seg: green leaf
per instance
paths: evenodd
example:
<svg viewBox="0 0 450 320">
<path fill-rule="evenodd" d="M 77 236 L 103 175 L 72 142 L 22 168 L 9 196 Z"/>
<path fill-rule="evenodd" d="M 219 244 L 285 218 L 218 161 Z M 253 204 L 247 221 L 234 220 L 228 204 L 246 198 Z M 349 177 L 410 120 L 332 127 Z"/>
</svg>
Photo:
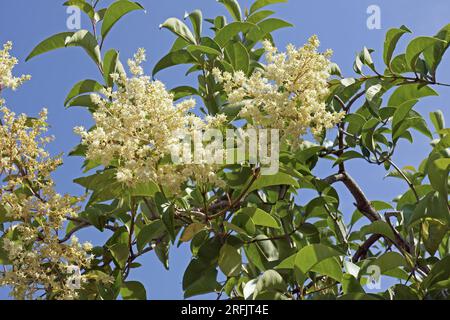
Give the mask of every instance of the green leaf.
<svg viewBox="0 0 450 320">
<path fill-rule="evenodd" d="M 130 195 L 136 197 L 153 197 L 156 193 L 160 191 L 158 185 L 152 181 L 149 181 L 149 182 L 136 185 L 130 192 Z"/>
<path fill-rule="evenodd" d="M 256 241 L 255 244 L 259 251 L 264 257 L 268 262 L 273 262 L 279 260 L 279 251 L 270 238 L 269 238 L 265 235 L 260 234 L 256 236 L 254 240 Z"/>
<path fill-rule="evenodd" d="M 424 37 L 419 37 L 412 40 L 407 47 L 406 52 L 406 64 L 414 70 L 416 65 L 417 60 L 422 53 L 429 48 L 434 46 L 440 43 L 445 46 L 446 42 L 442 40 L 435 38 L 422 36 Z"/>
<path fill-rule="evenodd" d="M 227 9 L 235 21 L 242 21 L 242 14 L 240 6 L 238 1 L 236 0 L 218 0 L 218 2 L 223 4 Z"/>
<path fill-rule="evenodd" d="M 423 242 L 428 253 L 433 257 L 441 244 L 443 239 L 448 232 L 449 228 L 448 224 L 441 221 L 432 219 L 428 219 L 422 223 L 422 230 Z"/>
<path fill-rule="evenodd" d="M 267 270 L 258 278 L 253 295 L 253 298 L 256 298 L 260 294 L 266 292 L 285 292 L 286 288 L 286 284 L 281 275 L 277 271 L 273 270 Z"/>
<path fill-rule="evenodd" d="M 438 286 L 439 283 L 450 279 L 450 255 L 447 255 L 441 260 L 435 263 L 431 270 L 421 284 L 421 288 L 428 289 L 432 289 L 434 286 Z"/>
<path fill-rule="evenodd" d="M 195 222 L 186 227 L 180 239 L 181 242 L 188 242 L 198 233 L 203 230 L 205 230 L 206 226 L 204 223 L 201 223 Z"/>
<path fill-rule="evenodd" d="M 311 268 L 311 271 L 327 276 L 341 283 L 343 274 L 341 264 L 338 257 L 332 257 L 332 258 L 326 259 L 318 263 Z"/>
<path fill-rule="evenodd" d="M 393 240 L 395 239 L 394 233 L 389 224 L 383 221 L 379 220 L 380 221 L 375 221 L 368 225 L 361 228 L 361 236 L 368 234 L 379 234 Z"/>
<path fill-rule="evenodd" d="M 247 215 L 240 215 L 238 214 L 233 217 L 231 226 L 228 226 L 237 232 L 241 234 L 243 230 L 243 232 L 248 235 L 252 235 L 256 232 L 256 228 L 254 223 L 252 219 Z"/>
<path fill-rule="evenodd" d="M 183 98 L 188 96 L 199 95 L 199 94 L 198 90 L 192 87 L 188 86 L 180 86 L 170 90 L 170 91 L 174 96 L 174 101 L 176 101 Z"/>
<path fill-rule="evenodd" d="M 204 54 L 215 57 L 220 56 L 222 53 L 216 49 L 208 46 L 198 45 L 191 45 L 186 48 L 190 53 L 196 54 L 194 53 Z"/>
<path fill-rule="evenodd" d="M 25 61 L 27 61 L 34 57 L 53 50 L 66 47 L 65 46 L 66 42 L 65 42 L 67 38 L 72 36 L 75 32 L 64 32 L 52 36 L 39 43 L 28 56 Z"/>
<path fill-rule="evenodd" d="M 353 275 L 349 274 L 344 274 L 342 278 L 342 287 L 344 294 L 355 293 L 365 293 L 364 289 L 362 288 L 360 283 L 356 279 Z"/>
<path fill-rule="evenodd" d="M 97 42 L 97 40 L 92 33 L 86 30 L 80 30 L 71 36 L 67 37 L 65 41 L 65 46 L 71 47 L 76 46 L 83 48 L 86 52 L 93 60 L 97 65 L 102 65 L 102 61 L 101 56 L 100 47 Z"/>
<path fill-rule="evenodd" d="M 224 243 L 220 251 L 218 264 L 221 271 L 228 277 L 240 276 L 239 275 L 241 271 L 242 263 L 242 258 L 239 250 L 232 246 Z"/>
<path fill-rule="evenodd" d="M 259 28 L 255 28 L 250 31 L 247 37 L 247 39 L 256 43 L 258 41 L 264 38 L 266 35 L 271 33 L 276 30 L 288 27 L 292 27 L 293 25 L 283 20 L 275 18 L 269 18 L 257 24 Z"/>
<path fill-rule="evenodd" d="M 400 254 L 396 252 L 387 252 L 378 257 L 377 259 L 368 265 L 369 266 L 378 266 L 380 270 L 380 274 L 384 274 L 393 269 L 400 267 L 407 267 L 408 265 L 405 258 Z"/>
<path fill-rule="evenodd" d="M 161 28 L 165 28 L 169 30 L 186 41 L 192 44 L 197 44 L 196 38 L 194 36 L 191 31 L 185 23 L 180 20 L 176 18 L 168 18 L 164 23 L 159 26 Z"/>
<path fill-rule="evenodd" d="M 450 158 L 440 158 L 440 156 L 437 152 L 433 152 L 430 156 L 428 162 L 428 167 L 427 171 L 430 182 L 434 189 L 438 191 L 443 195 L 448 196 L 448 177 L 450 166 Z"/>
<path fill-rule="evenodd" d="M 98 107 L 98 106 L 90 93 L 86 95 L 81 95 L 72 99 L 66 106 L 67 108 L 76 106 L 79 107 L 84 107 L 88 108 L 91 112 L 94 112 Z"/>
<path fill-rule="evenodd" d="M 250 8 L 250 14 L 252 14 L 258 10 L 269 5 L 280 3 L 285 3 L 288 1 L 286 0 L 258 0 L 254 2 Z"/>
<path fill-rule="evenodd" d="M 428 86 L 424 86 L 420 84 L 409 84 L 407 85 L 403 85 L 397 88 L 392 94 L 389 100 L 388 105 L 392 107 L 398 106 L 405 102 L 409 100 L 413 100 L 418 99 L 429 96 L 436 96 L 439 94 Z"/>
<path fill-rule="evenodd" d="M 199 42 L 201 38 L 202 30 L 203 16 L 201 11 L 199 10 L 195 10 L 190 13 L 186 13 L 184 19 L 189 18 L 192 24 L 196 38 L 197 42 Z"/>
<path fill-rule="evenodd" d="M 70 0 L 65 2 L 63 5 L 66 6 L 75 6 L 79 8 L 82 11 L 87 14 L 91 21 L 97 22 L 101 19 L 100 18 L 96 13 L 94 8 L 88 3 L 84 0 Z"/>
<path fill-rule="evenodd" d="M 63 105 L 67 106 L 68 102 L 75 97 L 80 95 L 84 93 L 98 92 L 105 88 L 95 80 L 84 80 L 79 82 L 71 89 L 71 90 L 66 98 Z"/>
<path fill-rule="evenodd" d="M 136 281 L 128 281 L 124 283 L 123 282 L 120 292 L 121 295 L 124 300 L 146 300 L 147 298 L 146 290 L 144 286 L 140 282 Z"/>
<path fill-rule="evenodd" d="M 333 257 L 337 257 L 343 255 L 342 253 L 332 248 L 322 244 L 312 244 L 302 248 L 297 254 L 295 260 L 295 267 L 297 268 L 304 274 L 308 272 L 315 266 L 322 261 Z"/>
<path fill-rule="evenodd" d="M 429 116 L 431 121 L 433 124 L 437 132 L 444 129 L 445 127 L 445 118 L 443 112 L 440 110 L 434 112 L 430 112 Z"/>
<path fill-rule="evenodd" d="M 166 270 L 169 270 L 169 253 L 170 245 L 169 243 L 161 242 L 160 243 L 156 245 L 155 249 L 154 249 L 157 256 L 160 261 L 163 265 Z"/>
<path fill-rule="evenodd" d="M 299 187 L 298 183 L 294 178 L 287 174 L 282 172 L 280 172 L 274 175 L 268 175 L 259 177 L 252 185 L 249 189 L 248 193 L 254 192 L 253 191 L 262 189 L 266 187 L 278 185 L 287 185 L 292 186 L 297 189 Z"/>
<path fill-rule="evenodd" d="M 188 298 L 197 295 L 208 293 L 214 291 L 218 287 L 217 278 L 218 271 L 217 273 L 216 267 L 206 264 L 199 259 L 193 259 L 190 263 L 185 272 L 183 278 L 183 288 L 185 292 L 183 297 Z"/>
<path fill-rule="evenodd" d="M 406 33 L 411 33 L 411 32 L 406 26 L 402 26 L 399 28 L 393 28 L 389 30 L 386 34 L 386 38 L 384 44 L 384 48 L 383 59 L 386 65 L 390 68 L 390 67 L 392 56 L 394 52 L 398 42 L 402 36 Z"/>
<path fill-rule="evenodd" d="M 436 75 L 436 70 L 441 61 L 443 56 L 450 45 L 450 24 L 448 24 L 439 31 L 435 37 L 446 42 L 438 43 L 435 45 L 430 47 L 424 51 L 424 57 L 426 61 L 431 74 L 434 79 Z"/>
<path fill-rule="evenodd" d="M 175 229 L 174 214 L 175 214 L 173 206 L 171 206 L 171 205 L 163 209 L 162 219 L 167 230 L 171 238 L 172 242 L 174 242 L 176 237 Z"/>
<path fill-rule="evenodd" d="M 338 159 L 337 159 L 333 165 L 333 167 L 339 164 L 352 159 L 365 158 L 361 154 L 355 151 L 352 150 L 344 152 Z"/>
<path fill-rule="evenodd" d="M 124 74 L 125 72 L 121 63 L 120 62 L 119 58 L 119 54 L 116 50 L 112 49 L 105 54 L 103 63 L 104 79 L 108 87 L 112 87 L 113 85 L 113 80 L 111 75 L 115 73 L 120 73 Z"/>
<path fill-rule="evenodd" d="M 109 248 L 111 254 L 115 261 L 121 269 L 124 269 L 127 261 L 128 260 L 129 250 L 128 244 L 122 243 L 118 243 L 113 245 Z"/>
<path fill-rule="evenodd" d="M 296 253 L 292 255 L 285 259 L 276 266 L 275 269 L 293 269 L 295 266 L 295 261 L 297 253 L 296 255 Z"/>
<path fill-rule="evenodd" d="M 182 49 L 184 50 L 175 51 L 171 52 L 162 58 L 155 66 L 152 73 L 154 77 L 159 71 L 160 71 L 167 68 L 178 65 L 182 64 L 186 64 L 195 63 L 196 61 L 194 57 L 186 50 Z"/>
<path fill-rule="evenodd" d="M 280 226 L 276 219 L 274 218 L 268 213 L 261 209 L 252 207 L 249 207 L 241 209 L 235 214 L 239 215 L 240 214 L 244 214 L 249 216 L 252 220 L 255 225 L 257 225 L 278 229 L 280 229 Z"/>
<path fill-rule="evenodd" d="M 242 71 L 246 74 L 248 73 L 250 61 L 250 57 L 248 52 L 244 45 L 240 42 L 236 42 L 231 45 L 227 51 L 227 52 L 230 57 L 231 61 L 230 61 L 235 71 Z"/>
<path fill-rule="evenodd" d="M 137 10 L 145 10 L 140 4 L 136 2 L 126 1 L 116 1 L 109 6 L 106 11 L 103 20 L 101 31 L 102 38 L 105 39 L 108 34 L 114 25 L 124 16 L 130 12 Z"/>
<path fill-rule="evenodd" d="M 164 223 L 160 220 L 156 220 L 154 221 L 153 221 L 149 224 L 144 226 L 139 233 L 137 237 L 137 247 L 139 251 L 143 251 L 141 250 L 144 249 L 146 245 L 152 241 L 156 240 L 164 235 L 165 231 L 166 231 Z"/>
<path fill-rule="evenodd" d="M 268 10 L 264 10 L 262 11 L 256 12 L 251 15 L 248 18 L 247 16 L 246 22 L 252 23 L 256 24 L 270 16 L 274 14 L 276 12 Z"/>
<path fill-rule="evenodd" d="M 243 22 L 232 22 L 224 27 L 218 31 L 214 39 L 222 48 L 230 41 L 234 39 L 235 36 L 242 32 L 244 33 L 249 31 L 252 28 L 256 27 L 256 25 L 251 23 Z"/>
<path fill-rule="evenodd" d="M 406 117 L 408 116 L 413 107 L 417 104 L 418 100 L 408 100 L 397 107 L 393 117 L 392 124 L 392 139 L 395 140 L 402 135 L 407 128 L 402 127 L 405 130 L 398 130 L 403 126 L 401 126 Z"/>
<path fill-rule="evenodd" d="M 98 107 L 98 106 L 90 93 L 86 95 L 81 95 L 72 99 L 66 106 L 67 108 L 76 106 L 79 107 L 84 107 L 88 108 L 91 112 L 95 111 Z"/>
</svg>

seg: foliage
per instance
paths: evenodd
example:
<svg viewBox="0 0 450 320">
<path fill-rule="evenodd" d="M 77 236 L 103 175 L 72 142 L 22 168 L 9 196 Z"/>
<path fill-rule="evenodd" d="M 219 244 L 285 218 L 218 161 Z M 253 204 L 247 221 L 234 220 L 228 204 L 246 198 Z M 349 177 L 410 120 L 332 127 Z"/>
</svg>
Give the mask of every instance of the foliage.
<svg viewBox="0 0 450 320">
<path fill-rule="evenodd" d="M 374 50 L 363 48 L 354 61 L 354 77 L 343 77 L 337 65 L 330 64 L 327 95 L 324 101 L 328 112 L 344 114 L 335 131 L 321 131 L 315 143 L 303 141 L 299 147 L 283 142 L 280 160 L 280 172 L 273 176 L 262 176 L 258 165 L 242 164 L 219 168 L 216 174 L 226 183 L 221 186 L 189 180 L 184 182 L 181 193 L 172 192 L 160 182 L 149 180 L 136 186 L 119 182 L 116 173 L 121 161 L 111 161 L 103 165 L 86 156 L 87 147 L 83 143 L 75 147 L 71 155 L 85 157 L 84 171 L 90 174 L 74 181 L 86 189 L 89 198 L 85 208 L 67 227 L 66 233 L 70 235 L 83 228 L 94 227 L 101 232 L 113 232 L 105 244 L 93 248 L 92 264 L 82 272 L 92 276 L 77 293 L 83 299 L 146 299 L 144 285 L 127 279 L 132 269 L 141 267 L 135 260 L 153 250 L 165 268 L 169 268 L 169 251 L 182 244 L 190 245 L 192 259 L 182 279 L 185 298 L 212 292 L 234 299 L 449 299 L 450 263 L 448 183 L 450 164 L 450 129 L 446 128 L 442 111 L 429 112 L 432 128 L 414 106 L 423 98 L 438 94 L 435 88 L 449 86 L 437 81 L 438 68 L 450 43 L 450 23 L 432 37 L 417 37 L 409 41 L 404 53 L 396 53 L 397 42 L 412 31 L 404 26 L 387 31 L 382 55 L 385 66 L 380 68 L 373 63 Z M 193 96 L 201 100 L 204 116 L 226 115 L 228 128 L 236 127 L 242 105 L 230 103 L 225 85 L 214 76 L 214 69 L 234 75 L 238 72 L 249 78 L 264 67 L 262 41 L 274 42 L 273 32 L 290 24 L 277 18 L 266 7 L 284 0 L 258 0 L 244 13 L 237 0 L 218 1 L 233 19 L 229 22 L 224 15 L 205 20 L 200 9 L 187 14 L 185 21 L 172 17 L 160 25 L 176 36 L 172 48 L 153 68 L 153 76 L 173 66 L 187 65 L 186 75 L 197 74 L 197 87 L 182 86 L 171 89 L 174 101 Z M 103 83 L 88 79 L 75 84 L 64 105 L 86 107 L 94 116 L 99 104 L 92 94 L 105 95 L 105 89 L 123 91 L 121 77 L 125 72 L 117 50 L 102 51 L 108 35 L 119 19 L 130 12 L 143 9 L 141 5 L 130 1 L 118 0 L 106 8 L 99 8 L 101 0 L 92 4 L 79 0 L 65 3 L 79 7 L 92 21 L 93 29 L 55 35 L 38 44 L 27 59 L 58 48 L 81 47 L 98 67 Z M 403 193 L 396 199 L 368 199 L 345 165 L 356 158 L 385 168 L 387 177 L 402 179 L 406 185 Z M 393 160 L 402 141 L 413 143 L 415 133 L 429 138 L 432 150 L 417 167 L 399 168 Z M 384 291 L 369 294 L 365 289 L 368 274 L 375 265 L 383 275 L 397 279 L 399 283 Z M 354 198 L 355 210 L 348 224 L 344 220 L 339 193 L 334 186 L 341 182 Z M 334 173 L 327 177 L 314 176 L 313 170 L 324 161 Z M 318 196 L 304 204 L 296 195 L 302 189 L 314 190 Z M 5 239 L 10 227 L 0 206 L 0 229 Z M 0 247 L 0 261 L 7 266 L 8 260 L 2 258 L 3 251 Z M 96 281 L 107 275 L 112 277 L 112 281 Z M 45 298 L 53 298 L 47 289 Z M 207 32 L 203 24 L 208 24 L 211 30 Z"/>
</svg>

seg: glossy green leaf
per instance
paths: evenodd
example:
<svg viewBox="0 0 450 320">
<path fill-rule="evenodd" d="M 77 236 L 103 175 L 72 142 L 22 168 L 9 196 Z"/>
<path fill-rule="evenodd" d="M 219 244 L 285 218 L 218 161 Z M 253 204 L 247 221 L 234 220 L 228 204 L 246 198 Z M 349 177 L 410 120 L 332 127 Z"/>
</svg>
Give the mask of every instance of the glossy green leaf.
<svg viewBox="0 0 450 320">
<path fill-rule="evenodd" d="M 343 254 L 332 248 L 322 244 L 311 244 L 301 249 L 297 254 L 295 260 L 295 265 L 302 273 L 306 273 L 312 269 L 316 265 L 322 261 L 333 257 L 337 257 Z"/>
<path fill-rule="evenodd" d="M 161 59 L 155 66 L 152 73 L 154 77 L 159 71 L 160 71 L 167 68 L 178 65 L 182 64 L 186 64 L 195 63 L 196 61 L 194 57 L 186 50 L 178 50 L 180 51 L 175 51 L 171 52 Z"/>
<path fill-rule="evenodd" d="M 278 173 L 274 175 L 268 175 L 259 177 L 252 185 L 249 189 L 248 193 L 254 192 L 253 191 L 262 189 L 266 187 L 278 185 L 284 185 L 293 186 L 294 188 L 298 188 L 299 186 L 297 181 L 289 175 L 285 173 L 281 172 Z"/>
<path fill-rule="evenodd" d="M 418 99 L 429 96 L 437 96 L 438 94 L 437 92 L 428 86 L 424 86 L 420 84 L 409 84 L 407 85 L 403 85 L 397 88 L 392 94 L 389 100 L 388 105 L 393 107 L 398 106 L 403 103 L 409 100 L 413 100 Z"/>
<path fill-rule="evenodd" d="M 27 61 L 34 57 L 42 54 L 56 49 L 63 48 L 66 46 L 66 39 L 74 35 L 74 32 L 64 32 L 62 33 L 56 34 L 46 39 L 37 45 L 33 50 L 28 56 L 25 61 Z"/>
<path fill-rule="evenodd" d="M 86 52 L 93 60 L 97 65 L 102 65 L 102 60 L 100 51 L 100 47 L 96 39 L 93 34 L 86 30 L 80 30 L 71 36 L 67 37 L 65 41 L 65 46 L 70 46 L 68 47 L 77 46 L 83 48 Z"/>
<path fill-rule="evenodd" d="M 186 41 L 192 44 L 197 44 L 196 38 L 195 37 L 192 33 L 191 31 L 185 23 L 180 20 L 176 18 L 170 18 L 160 25 L 160 28 L 165 28 L 169 30 Z"/>
<path fill-rule="evenodd" d="M 123 299 L 126 300 L 146 300 L 147 298 L 146 290 L 142 283 L 141 283 L 137 281 L 128 281 L 124 283 L 123 284 L 120 293 Z"/>
<path fill-rule="evenodd" d="M 394 52 L 398 42 L 402 36 L 406 33 L 411 33 L 411 32 L 406 26 L 402 26 L 399 28 L 393 28 L 389 30 L 386 34 L 386 36 L 384 44 L 384 48 L 383 59 L 386 65 L 386 66 L 390 67 L 392 56 Z"/>
<path fill-rule="evenodd" d="M 140 231 L 137 237 L 137 247 L 139 251 L 142 251 L 146 245 L 150 243 L 152 241 L 156 240 L 162 236 L 163 236 L 166 230 L 164 224 L 161 220 L 157 220 L 153 221 L 149 224 L 144 226 Z"/>
<path fill-rule="evenodd" d="M 406 52 L 406 61 L 407 65 L 413 69 L 415 68 L 416 62 L 419 56 L 426 50 L 430 47 L 434 46 L 440 43 L 445 46 L 446 42 L 436 38 L 430 37 L 419 37 L 412 40 L 407 47 Z"/>
<path fill-rule="evenodd" d="M 238 276 L 241 272 L 242 260 L 241 253 L 240 255 L 239 250 L 232 246 L 225 243 L 221 248 L 218 262 L 220 270 L 228 277 Z"/>
<path fill-rule="evenodd" d="M 242 14 L 240 6 L 238 1 L 236 0 L 218 0 L 219 3 L 221 3 L 226 7 L 228 11 L 235 21 L 242 21 Z"/>
<path fill-rule="evenodd" d="M 254 24 L 245 22 L 232 22 L 224 27 L 218 31 L 214 39 L 221 47 L 224 47 L 229 41 L 233 40 L 235 36 L 242 32 L 244 33 L 249 31 L 252 28 L 257 27 Z"/>
<path fill-rule="evenodd" d="M 65 2 L 63 5 L 66 6 L 73 6 L 77 7 L 82 11 L 87 14 L 91 21 L 98 22 L 100 19 L 100 15 L 99 17 L 97 13 L 96 15 L 95 9 L 88 3 L 84 0 L 70 0 Z"/>
<path fill-rule="evenodd" d="M 117 1 L 111 4 L 107 9 L 104 15 L 101 31 L 102 38 L 105 39 L 108 34 L 112 28 L 122 17 L 131 12 L 137 10 L 145 10 L 139 3 L 130 1 L 126 1 L 120 0 L 122 1 Z"/>
<path fill-rule="evenodd" d="M 195 10 L 190 13 L 186 13 L 184 19 L 189 18 L 192 24 L 197 42 L 199 42 L 201 37 L 202 32 L 203 16 L 202 12 L 199 10 Z"/>
<path fill-rule="evenodd" d="M 137 185 L 130 190 L 130 195 L 136 197 L 153 197 L 156 193 L 160 191 L 158 185 L 154 182 L 150 181 L 145 183 L 141 183 Z"/>
<path fill-rule="evenodd" d="M 248 73 L 250 62 L 250 58 L 249 54 L 247 50 L 243 44 L 239 42 L 237 42 L 230 45 L 229 50 L 227 50 L 228 55 L 230 56 L 231 62 L 232 65 L 235 71 L 243 71 L 245 75 L 246 74 Z"/>
<path fill-rule="evenodd" d="M 64 105 L 67 106 L 71 99 L 85 93 L 98 92 L 105 88 L 95 80 L 84 80 L 79 82 L 71 89 L 64 102 Z"/>
<path fill-rule="evenodd" d="M 250 13 L 252 14 L 258 10 L 265 7 L 269 5 L 280 3 L 285 3 L 288 1 L 286 0 L 257 0 L 251 5 L 250 9 Z"/>
<path fill-rule="evenodd" d="M 443 112 L 440 110 L 434 112 L 430 112 L 429 116 L 431 121 L 433 124 L 437 132 L 445 128 L 445 118 Z"/>
<path fill-rule="evenodd" d="M 394 233 L 389 224 L 383 221 L 379 220 L 380 221 L 375 221 L 370 224 L 365 226 L 361 228 L 361 235 L 372 234 L 379 234 L 393 240 L 395 239 Z"/>
<path fill-rule="evenodd" d="M 252 207 L 248 207 L 240 210 L 236 213 L 237 215 L 242 214 L 248 215 L 252 220 L 255 225 L 263 226 L 278 229 L 280 228 L 280 226 L 276 219 L 274 218 L 268 213 L 261 209 Z"/>
<path fill-rule="evenodd" d="M 205 224 L 197 222 L 194 222 L 186 227 L 180 239 L 181 242 L 188 242 L 198 233 L 203 230 L 205 230 L 206 226 Z"/>
<path fill-rule="evenodd" d="M 180 86 L 170 90 L 171 93 L 174 94 L 174 101 L 176 101 L 185 97 L 196 95 L 200 95 L 199 94 L 198 90 L 192 87 L 188 86 Z"/>
<path fill-rule="evenodd" d="M 129 253 L 129 251 L 128 244 L 122 243 L 118 243 L 113 245 L 109 248 L 112 255 L 115 261 L 121 269 L 125 269 L 124 268 L 128 259 Z"/>
</svg>

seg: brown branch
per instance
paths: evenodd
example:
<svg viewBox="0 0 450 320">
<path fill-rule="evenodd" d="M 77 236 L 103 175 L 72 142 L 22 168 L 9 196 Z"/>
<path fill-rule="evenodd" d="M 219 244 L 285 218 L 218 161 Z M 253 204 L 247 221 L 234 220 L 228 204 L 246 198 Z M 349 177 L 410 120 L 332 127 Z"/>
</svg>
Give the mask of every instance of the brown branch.
<svg viewBox="0 0 450 320">
<path fill-rule="evenodd" d="M 224 215 L 230 210 L 234 208 L 240 204 L 241 200 L 245 197 L 247 193 L 250 189 L 254 182 L 258 179 L 260 171 L 259 168 L 256 168 L 251 180 L 247 186 L 242 192 L 229 206 L 218 213 L 207 217 L 208 220 L 212 220 L 219 217 Z"/>
<path fill-rule="evenodd" d="M 352 260 L 354 263 L 358 262 L 361 258 L 365 258 L 367 255 L 367 253 L 372 245 L 378 241 L 382 236 L 379 234 L 372 234 L 358 249 L 353 256 Z"/>
<path fill-rule="evenodd" d="M 355 204 L 358 210 L 372 222 L 377 221 L 383 220 L 379 213 L 377 211 L 372 205 L 360 187 L 352 177 L 348 173 L 344 172 L 339 174 L 328 177 L 323 180 L 330 183 L 334 183 L 339 181 L 343 182 L 354 198 L 356 202 Z M 388 241 L 392 240 L 395 246 L 401 251 L 405 251 L 411 254 L 412 250 L 411 245 L 404 239 L 402 237 L 396 229 L 392 228 L 394 235 L 395 239 L 387 239 Z"/>
</svg>

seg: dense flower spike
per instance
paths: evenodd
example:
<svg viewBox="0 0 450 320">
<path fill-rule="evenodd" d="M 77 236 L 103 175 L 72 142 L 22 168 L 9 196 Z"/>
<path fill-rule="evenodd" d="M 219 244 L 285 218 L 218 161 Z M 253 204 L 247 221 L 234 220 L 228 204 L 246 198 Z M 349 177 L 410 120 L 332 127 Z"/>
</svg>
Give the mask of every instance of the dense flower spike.
<svg viewBox="0 0 450 320">
<path fill-rule="evenodd" d="M 8 42 L 3 45 L 3 50 L 0 50 L 0 91 L 4 88 L 10 88 L 14 90 L 18 88 L 23 82 L 29 80 L 31 77 L 28 75 L 24 75 L 20 77 L 13 77 L 12 72 L 13 68 L 17 65 L 18 61 L 15 57 L 11 57 L 9 53 L 12 48 L 12 42 Z"/>
<path fill-rule="evenodd" d="M 76 288 L 70 287 L 68 267 L 72 265 L 82 269 L 89 266 L 91 255 L 84 249 L 90 249 L 89 245 L 82 246 L 75 240 L 70 244 L 63 244 L 58 237 L 64 229 L 68 217 L 75 217 L 78 210 L 77 204 L 80 199 L 68 196 L 62 196 L 56 193 L 51 175 L 61 163 L 61 158 L 51 158 L 43 148 L 52 138 L 43 136 L 47 129 L 47 112 L 44 108 L 37 119 L 30 119 L 24 114 L 17 116 L 4 106 L 4 101 L 0 101 L 1 120 L 0 133 L 0 178 L 3 182 L 0 186 L 0 218 L 6 222 L 3 234 L 0 238 L 0 252 L 4 252 L 9 261 L 0 275 L 0 286 L 9 286 L 13 297 L 19 299 L 29 299 L 36 298 L 38 293 L 44 293 L 48 298 L 63 299 L 72 299 L 77 297 Z M 1 77 L 2 85 L 15 88 L 23 81 L 12 78 L 11 73 L 14 62 L 6 75 Z M 15 58 L 7 58 L 12 62 Z M 0 62 L 1 67 L 6 66 Z"/>
<path fill-rule="evenodd" d="M 88 131 L 81 127 L 75 128 L 76 132 L 81 135 L 83 143 L 87 146 L 86 158 L 99 162 L 105 166 L 114 165 L 118 168 L 117 180 L 127 185 L 133 185 L 151 180 L 163 185 L 172 190 L 177 190 L 189 177 L 195 177 L 196 182 L 219 183 L 214 174 L 213 167 L 205 164 L 175 166 L 170 163 L 162 163 L 169 156 L 172 149 L 180 141 L 176 132 L 200 129 L 205 129 L 210 125 L 196 116 L 187 112 L 195 106 L 195 102 L 192 98 L 175 105 L 173 101 L 173 95 L 168 92 L 162 82 L 154 81 L 145 75 L 141 65 L 145 58 L 145 51 L 141 48 L 128 63 L 132 75 L 131 79 L 119 74 L 112 75 L 120 85 L 118 90 L 114 92 L 110 89 L 103 92 L 104 98 L 97 95 L 93 97 L 98 106 L 94 116 L 96 127 Z M 217 125 L 226 120 L 222 117 L 208 119 L 211 124 Z"/>
<path fill-rule="evenodd" d="M 317 52 L 319 41 L 316 36 L 312 36 L 306 45 L 298 49 L 291 45 L 287 46 L 287 53 L 281 53 L 268 41 L 264 42 L 267 63 L 262 70 L 257 71 L 248 78 L 242 71 L 238 71 L 233 74 L 226 72 L 222 73 L 219 69 L 214 69 L 214 74 L 218 82 L 223 83 L 224 89 L 227 94 L 231 104 L 245 104 L 239 115 L 248 120 L 250 125 L 267 128 L 275 128 L 280 130 L 284 138 L 295 144 L 301 136 L 305 135 L 309 129 L 315 136 L 319 136 L 323 130 L 331 128 L 342 119 L 344 114 L 326 111 L 325 101 L 329 93 L 327 82 L 330 76 L 329 71 L 331 51 L 327 51 L 323 54 Z"/>
</svg>

